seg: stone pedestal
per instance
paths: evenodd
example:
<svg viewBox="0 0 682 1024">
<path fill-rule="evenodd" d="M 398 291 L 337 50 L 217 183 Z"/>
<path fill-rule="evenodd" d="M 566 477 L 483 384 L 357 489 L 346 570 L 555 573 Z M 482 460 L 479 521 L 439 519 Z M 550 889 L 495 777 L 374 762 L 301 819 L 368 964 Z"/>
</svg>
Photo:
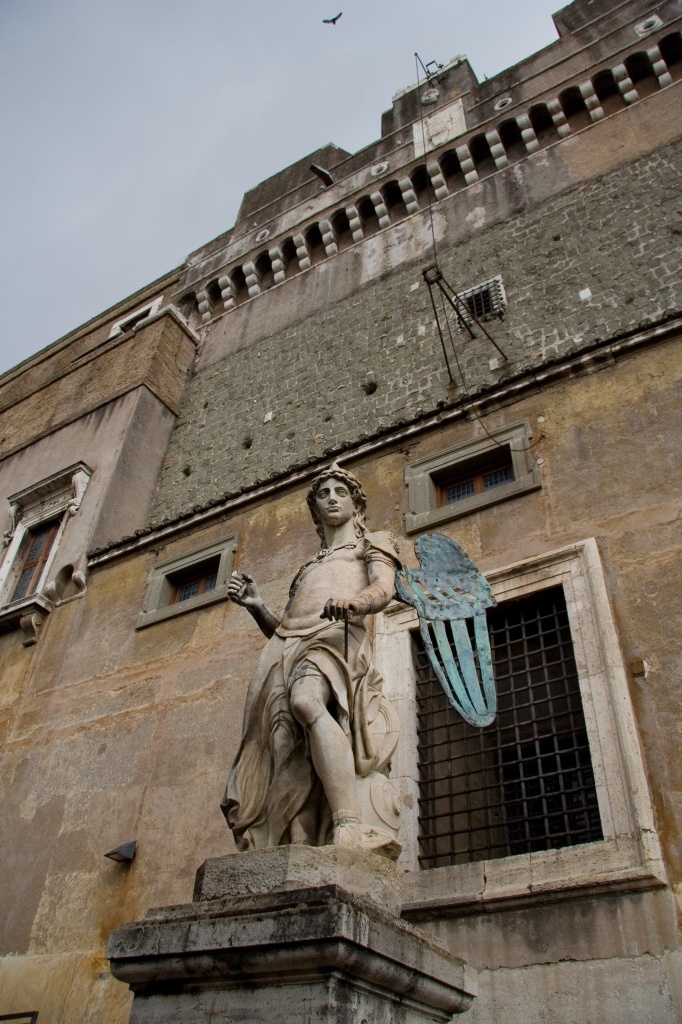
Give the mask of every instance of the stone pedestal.
<svg viewBox="0 0 682 1024">
<path fill-rule="evenodd" d="M 125 925 L 111 935 L 108 950 L 113 975 L 131 986 L 135 994 L 130 1024 L 363 1024 L 419 1024 L 450 1021 L 453 1015 L 467 1010 L 476 992 L 476 973 L 422 931 L 397 918 L 402 869 L 379 857 L 336 848 L 283 847 L 210 860 L 199 869 L 193 904 L 150 911 L 142 921 Z"/>
</svg>

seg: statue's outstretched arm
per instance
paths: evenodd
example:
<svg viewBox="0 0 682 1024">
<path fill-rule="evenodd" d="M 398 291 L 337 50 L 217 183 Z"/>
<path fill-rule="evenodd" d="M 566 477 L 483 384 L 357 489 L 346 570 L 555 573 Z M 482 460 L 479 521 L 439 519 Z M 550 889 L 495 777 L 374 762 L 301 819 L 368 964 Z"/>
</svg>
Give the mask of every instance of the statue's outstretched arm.
<svg viewBox="0 0 682 1024">
<path fill-rule="evenodd" d="M 276 615 L 264 604 L 254 580 L 249 574 L 234 571 L 228 584 L 228 597 L 234 602 L 247 609 L 254 618 L 262 632 L 270 639 L 281 622 Z"/>
</svg>

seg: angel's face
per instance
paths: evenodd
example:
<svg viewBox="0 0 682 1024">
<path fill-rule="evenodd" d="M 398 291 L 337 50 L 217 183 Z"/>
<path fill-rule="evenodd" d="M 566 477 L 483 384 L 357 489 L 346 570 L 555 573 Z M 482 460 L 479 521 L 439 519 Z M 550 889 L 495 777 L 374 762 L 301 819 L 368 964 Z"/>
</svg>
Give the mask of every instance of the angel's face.
<svg viewBox="0 0 682 1024">
<path fill-rule="evenodd" d="M 315 497 L 316 506 L 323 524 L 333 526 L 340 526 L 352 518 L 354 510 L 353 500 L 347 485 L 342 480 L 332 477 L 323 481 L 318 490 Z"/>
</svg>

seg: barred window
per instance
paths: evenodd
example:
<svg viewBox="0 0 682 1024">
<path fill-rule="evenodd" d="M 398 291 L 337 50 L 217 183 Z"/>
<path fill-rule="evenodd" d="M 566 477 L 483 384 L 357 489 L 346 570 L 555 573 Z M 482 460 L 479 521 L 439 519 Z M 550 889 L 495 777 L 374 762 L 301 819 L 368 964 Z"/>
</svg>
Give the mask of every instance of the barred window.
<svg viewBox="0 0 682 1024">
<path fill-rule="evenodd" d="M 204 563 L 183 572 L 168 577 L 173 589 L 169 604 L 176 604 L 204 594 L 208 594 L 216 590 L 220 558 L 216 556 Z"/>
<path fill-rule="evenodd" d="M 506 602 L 489 611 L 488 620 L 498 699 L 498 714 L 493 724 L 485 729 L 472 728 L 451 708 L 429 663 L 419 633 L 413 634 L 416 649 L 419 771 L 419 835 L 421 868 L 432 868 L 593 842 L 603 837 L 563 587 L 546 589 L 519 600 Z"/>
<path fill-rule="evenodd" d="M 460 311 L 464 319 L 470 322 L 472 317 L 482 321 L 503 316 L 505 307 L 507 303 L 506 296 L 501 276 L 499 275 L 474 287 L 458 293 L 466 309 Z"/>
<path fill-rule="evenodd" d="M 440 474 L 434 474 L 433 479 L 438 491 L 438 507 L 449 505 L 471 498 L 476 495 L 482 495 L 498 487 L 515 482 L 511 451 L 509 446 L 500 446 L 490 451 L 486 451 L 472 459 L 462 461 Z"/>
</svg>

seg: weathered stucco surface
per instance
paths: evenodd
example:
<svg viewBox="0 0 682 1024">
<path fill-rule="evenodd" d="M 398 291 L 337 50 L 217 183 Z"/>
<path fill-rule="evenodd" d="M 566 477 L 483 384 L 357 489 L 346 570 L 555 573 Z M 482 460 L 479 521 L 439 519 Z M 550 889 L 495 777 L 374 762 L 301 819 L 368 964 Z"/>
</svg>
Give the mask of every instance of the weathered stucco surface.
<svg viewBox="0 0 682 1024">
<path fill-rule="evenodd" d="M 419 209 L 223 313 L 222 296 L 196 298 L 229 257 L 247 258 L 267 216 L 271 240 L 348 201 L 345 189 L 378 188 L 371 163 L 389 157 L 409 167 L 415 92 L 397 96 L 375 148 L 338 160 L 345 175 L 328 193 L 313 187 L 298 164 L 253 190 L 236 225 L 174 271 L 0 378 L 1 500 L 81 460 L 94 470 L 81 507 L 65 527 L 54 564 L 91 565 L 85 593 L 51 609 L 35 645 L 24 648 L 20 629 L 0 631 L 0 1015 L 38 1009 L 40 1024 L 128 1021 L 131 994 L 110 975 L 103 953 L 109 933 L 155 906 L 188 903 L 199 863 L 235 852 L 218 805 L 239 742 L 246 691 L 264 638 L 243 611 L 223 599 L 137 629 L 151 568 L 236 535 L 235 568 L 254 574 L 267 604 L 281 610 L 294 573 L 320 546 L 304 506 L 309 477 L 339 451 L 369 494 L 369 529 L 394 531 L 407 563 L 416 564 L 405 526 L 408 498 L 404 475 L 408 464 L 527 420 L 540 487 L 439 526 L 488 573 L 594 538 L 616 631 L 613 644 L 643 761 L 641 789 L 651 791 L 653 826 L 613 841 L 626 852 L 660 844 L 665 870 L 606 880 L 580 875 L 581 846 L 551 852 L 576 882 L 569 891 L 518 894 L 519 857 L 461 866 L 495 875 L 506 902 L 402 910 L 480 971 L 480 993 L 468 1017 L 475 1024 L 669 1024 L 682 1017 L 680 935 L 682 927 L 681 622 L 680 415 L 679 140 L 679 63 L 671 63 L 672 84 L 649 74 L 632 106 L 616 95 L 621 109 L 551 142 L 433 204 L 434 226 L 444 276 L 461 290 L 501 273 L 508 300 L 504 319 L 487 325 L 511 359 L 494 366 L 490 346 L 455 332 L 466 388 L 449 384 L 421 270 L 431 259 L 429 216 L 421 196 Z M 640 40 L 632 26 L 651 12 L 646 1 L 579 0 L 560 13 L 562 65 L 551 48 L 479 86 L 465 65 L 453 72 L 471 115 L 467 130 L 492 124 L 494 103 L 504 90 L 546 103 L 563 83 L 577 86 L 620 49 L 642 53 L 672 28 L 673 4 L 660 4 L 661 32 Z M 165 310 L 117 339 L 108 340 L 112 324 L 163 294 Z M 103 859 L 104 852 L 135 838 L 138 855 L 129 867 Z M 197 330 L 166 304 L 176 299 Z M 431 889 L 452 885 L 446 868 Z M 474 411 L 468 398 L 475 393 L 486 400 Z M 605 12 L 615 33 L 603 40 Z"/>
<path fill-rule="evenodd" d="M 49 957 L 63 957 L 69 971 L 87 973 L 114 926 L 140 916 L 148 906 L 188 902 L 198 862 L 234 849 L 218 810 L 226 773 L 239 743 L 243 698 L 263 638 L 237 607 L 224 602 L 136 631 L 149 568 L 156 562 L 237 532 L 236 566 L 255 575 L 269 604 L 280 609 L 294 571 L 318 547 L 313 525 L 302 512 L 305 487 L 298 487 L 237 514 L 92 572 L 87 599 L 59 607 L 49 618 L 40 644 L 27 652 L 10 633 L 0 640 L 11 688 L 2 725 L 5 755 L 0 784 L 8 799 L 3 859 L 4 950 L 28 954 L 44 985 L 67 984 Z M 632 680 L 631 689 L 668 868 L 679 883 L 680 795 L 677 758 L 679 694 L 669 681 L 679 675 L 679 648 L 665 626 L 677 613 L 680 591 L 673 586 L 672 563 L 680 547 L 677 430 L 680 384 L 678 342 L 668 342 L 630 356 L 595 373 L 548 388 L 485 417 L 487 429 L 527 417 L 533 426 L 536 457 L 542 457 L 542 490 L 481 511 L 444 527 L 487 570 L 590 536 L 597 538 L 608 578 L 626 664 L 639 657 L 651 664 L 647 680 Z M 502 979 L 541 960 L 554 965 L 558 985 L 570 984 L 565 958 L 593 961 L 590 984 L 609 986 L 618 971 L 635 986 L 659 985 L 664 954 L 676 945 L 672 906 L 654 894 L 629 897 L 632 912 L 601 897 L 574 904 L 575 928 L 564 927 L 566 904 L 444 924 L 440 931 L 475 967 L 490 968 L 491 1007 Z M 368 492 L 371 527 L 401 532 L 407 497 L 402 475 L 407 462 L 477 434 L 481 425 L 467 421 L 435 431 L 410 444 L 351 464 Z M 129 869 L 102 859 L 105 851 L 133 837 L 138 840 L 138 857 Z M 630 998 L 627 986 L 609 997 L 610 1016 Z M 126 996 L 121 996 L 109 1019 L 125 1021 Z M 604 944 L 607 935 L 622 936 L 622 944 Z M 413 561 L 408 540 L 402 541 L 406 559 Z"/>
</svg>

